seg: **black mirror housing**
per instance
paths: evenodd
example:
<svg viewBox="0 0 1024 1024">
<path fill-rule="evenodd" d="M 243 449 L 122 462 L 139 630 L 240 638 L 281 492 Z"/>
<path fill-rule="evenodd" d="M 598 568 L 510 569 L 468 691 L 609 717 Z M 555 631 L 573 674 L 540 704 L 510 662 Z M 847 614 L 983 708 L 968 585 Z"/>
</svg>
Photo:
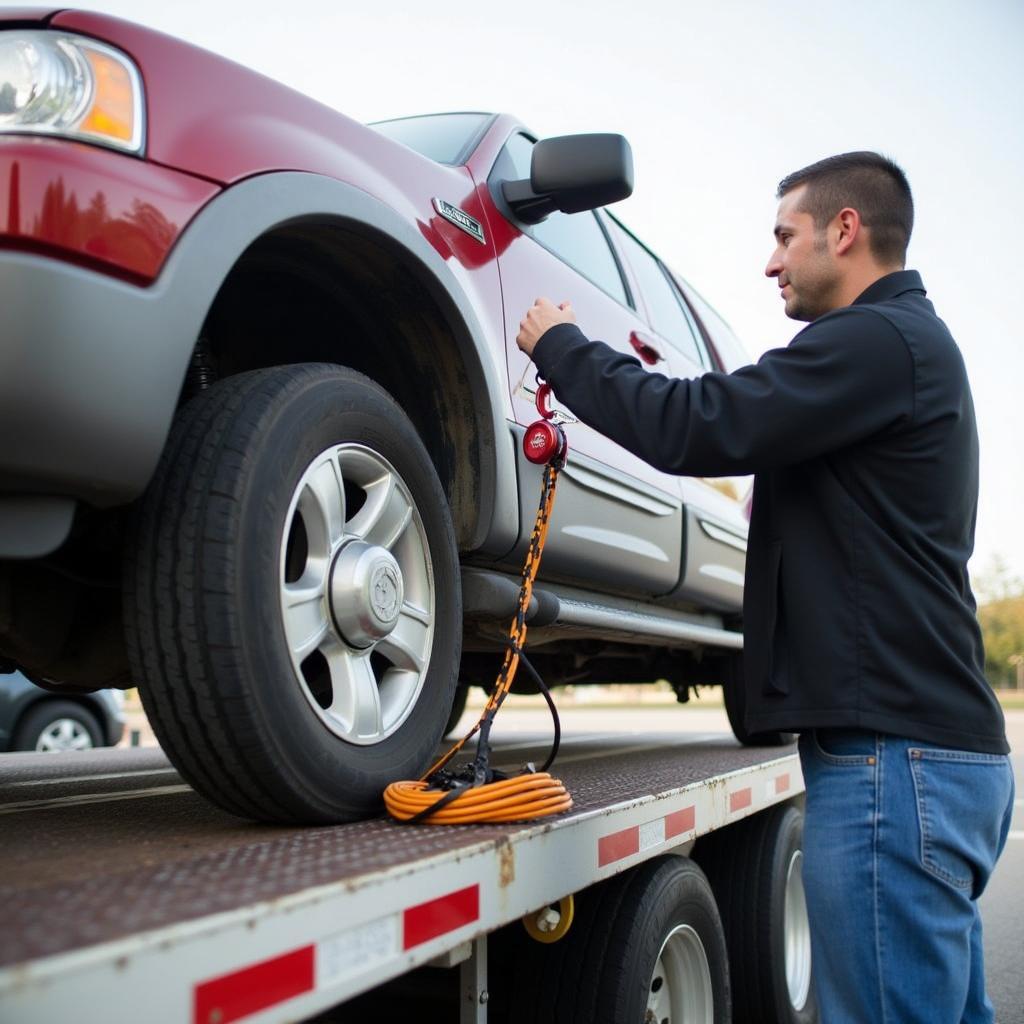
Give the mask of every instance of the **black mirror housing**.
<svg viewBox="0 0 1024 1024">
<path fill-rule="evenodd" d="M 550 138 L 537 143 L 532 151 L 530 179 L 504 183 L 503 196 L 519 218 L 529 223 L 537 223 L 555 210 L 571 213 L 598 208 L 622 200 L 633 193 L 633 165 L 631 149 L 627 140 L 619 134 L 594 133 Z"/>
</svg>

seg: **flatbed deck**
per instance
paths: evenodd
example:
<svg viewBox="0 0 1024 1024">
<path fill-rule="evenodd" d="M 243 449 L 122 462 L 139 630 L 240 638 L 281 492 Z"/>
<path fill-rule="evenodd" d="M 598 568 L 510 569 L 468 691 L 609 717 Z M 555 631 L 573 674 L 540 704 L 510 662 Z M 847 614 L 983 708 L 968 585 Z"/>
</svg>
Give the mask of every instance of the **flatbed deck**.
<svg viewBox="0 0 1024 1024">
<path fill-rule="evenodd" d="M 103 999 L 105 1021 L 192 1020 L 202 1024 L 301 1019 L 442 955 L 457 961 L 467 943 L 499 926 L 647 858 L 691 843 L 697 836 L 800 793 L 802 782 L 793 748 L 743 748 L 725 734 L 664 734 L 637 736 L 572 735 L 564 741 L 555 771 L 572 793 L 575 807 L 565 815 L 525 825 L 405 826 L 383 819 L 342 826 L 293 828 L 246 823 L 214 808 L 186 786 L 158 749 L 99 751 L 55 757 L 29 754 L 5 757 L 0 765 L 0 888 L 6 926 L 0 933 L 0 1019 L 23 1022 L 63 1019 L 88 1000 Z M 548 736 L 533 735 L 495 743 L 495 765 L 513 770 L 547 755 Z"/>
</svg>

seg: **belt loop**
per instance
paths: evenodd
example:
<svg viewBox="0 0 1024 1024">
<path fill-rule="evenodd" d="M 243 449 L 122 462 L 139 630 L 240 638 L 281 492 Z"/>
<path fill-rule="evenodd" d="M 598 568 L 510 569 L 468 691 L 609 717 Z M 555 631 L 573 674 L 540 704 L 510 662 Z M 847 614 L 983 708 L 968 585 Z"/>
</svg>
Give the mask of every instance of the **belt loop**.
<svg viewBox="0 0 1024 1024">
<path fill-rule="evenodd" d="M 884 750 L 884 738 L 883 734 L 875 733 L 876 755 L 869 757 L 868 764 L 873 766 L 880 761 Z"/>
</svg>

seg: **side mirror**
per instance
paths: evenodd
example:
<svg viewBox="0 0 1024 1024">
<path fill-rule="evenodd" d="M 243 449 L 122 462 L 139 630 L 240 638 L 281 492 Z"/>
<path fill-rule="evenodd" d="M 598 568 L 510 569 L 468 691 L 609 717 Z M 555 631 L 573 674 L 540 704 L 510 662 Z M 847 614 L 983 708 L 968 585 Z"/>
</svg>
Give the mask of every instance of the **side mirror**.
<svg viewBox="0 0 1024 1024">
<path fill-rule="evenodd" d="M 503 197 L 519 219 L 527 223 L 538 223 L 557 210 L 567 213 L 573 213 L 605 206 L 628 197 L 633 192 L 633 166 L 631 148 L 622 135 L 601 133 L 556 137 L 537 142 L 532 152 L 530 180 L 505 181 L 502 186 Z"/>
</svg>

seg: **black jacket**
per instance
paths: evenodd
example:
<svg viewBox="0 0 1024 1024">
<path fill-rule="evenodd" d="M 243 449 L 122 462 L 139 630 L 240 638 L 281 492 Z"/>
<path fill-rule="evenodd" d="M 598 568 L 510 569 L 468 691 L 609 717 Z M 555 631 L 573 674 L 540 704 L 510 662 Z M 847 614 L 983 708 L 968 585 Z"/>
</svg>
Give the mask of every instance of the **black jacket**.
<svg viewBox="0 0 1024 1024">
<path fill-rule="evenodd" d="M 1003 714 L 983 674 L 983 647 L 965 564 L 973 548 L 978 482 L 978 446 L 973 404 L 960 351 L 927 297 L 917 271 L 899 271 L 874 282 L 852 305 L 826 314 L 803 329 L 786 348 L 769 351 L 757 363 L 730 374 L 708 373 L 698 379 L 672 379 L 645 371 L 635 359 L 584 337 L 575 325 L 559 325 L 544 333 L 532 354 L 541 374 L 578 417 L 664 472 L 702 476 L 755 474 L 744 600 L 746 727 L 750 732 L 828 727 L 858 727 L 973 751 L 1007 753 Z"/>
</svg>

